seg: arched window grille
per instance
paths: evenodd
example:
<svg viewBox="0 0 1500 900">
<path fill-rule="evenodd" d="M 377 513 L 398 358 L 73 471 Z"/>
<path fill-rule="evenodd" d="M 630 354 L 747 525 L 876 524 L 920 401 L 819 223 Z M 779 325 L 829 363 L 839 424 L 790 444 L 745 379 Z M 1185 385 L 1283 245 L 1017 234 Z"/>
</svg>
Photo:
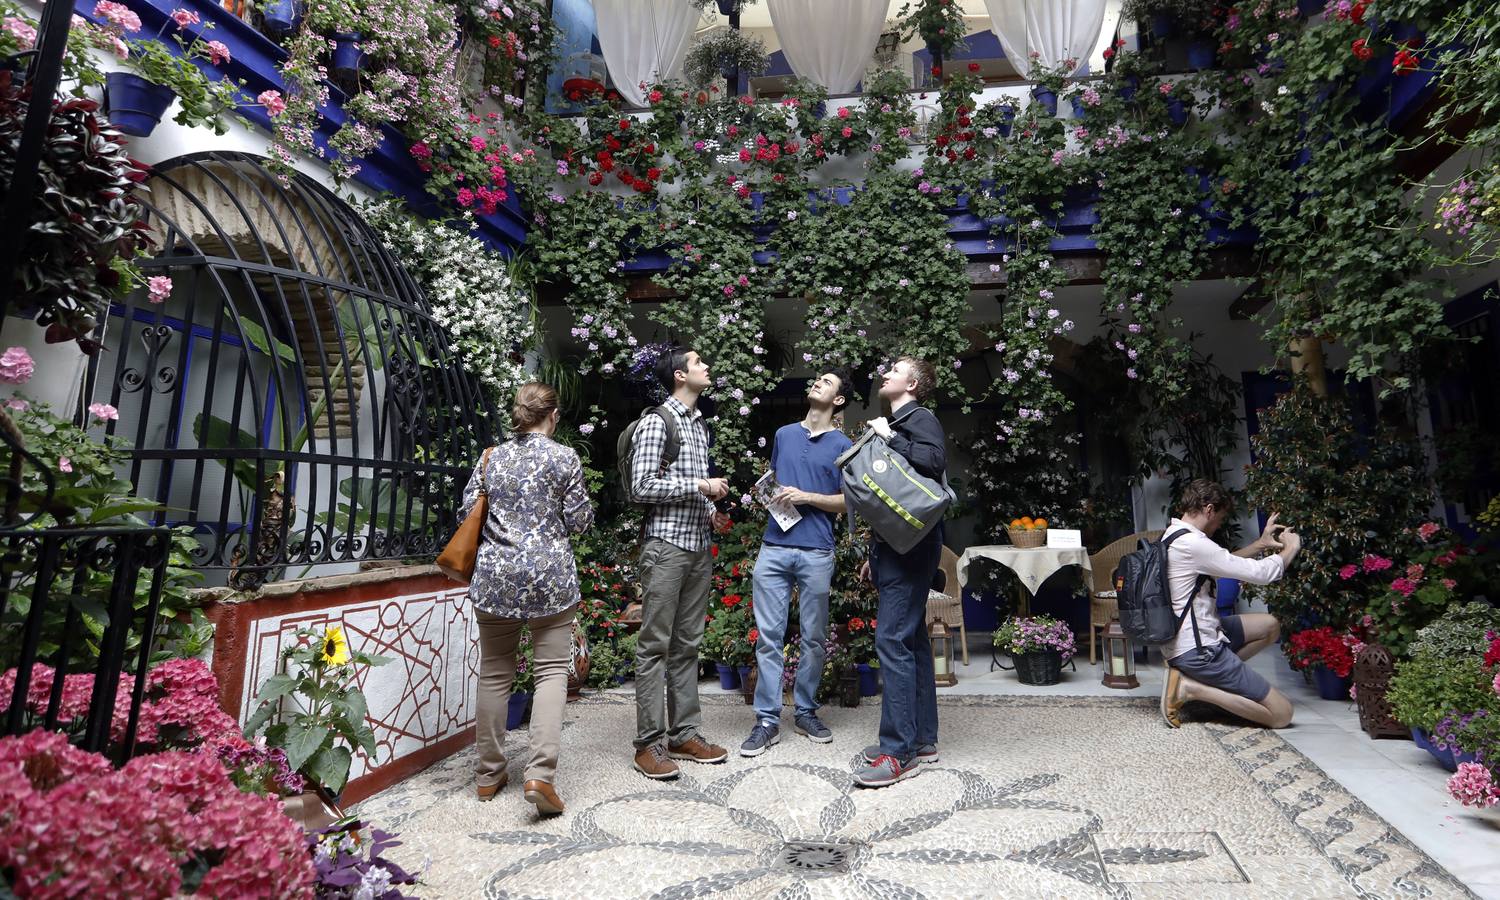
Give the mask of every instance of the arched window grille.
<svg viewBox="0 0 1500 900">
<path fill-rule="evenodd" d="M 282 183 L 252 154 L 213 152 L 184 156 L 156 166 L 142 196 L 160 255 L 141 264 L 146 275 L 171 278 L 171 295 L 159 303 L 143 290 L 112 308 L 103 353 L 94 364 L 94 396 L 118 407 L 121 418 L 107 426 L 133 449 L 129 478 L 140 495 L 165 505 L 154 523 L 191 526 L 199 542 L 199 563 L 242 589 L 338 564 L 431 557 L 451 532 L 471 463 L 491 440 L 489 402 L 428 308 L 418 287 L 354 210 L 322 186 L 299 174 Z"/>
</svg>

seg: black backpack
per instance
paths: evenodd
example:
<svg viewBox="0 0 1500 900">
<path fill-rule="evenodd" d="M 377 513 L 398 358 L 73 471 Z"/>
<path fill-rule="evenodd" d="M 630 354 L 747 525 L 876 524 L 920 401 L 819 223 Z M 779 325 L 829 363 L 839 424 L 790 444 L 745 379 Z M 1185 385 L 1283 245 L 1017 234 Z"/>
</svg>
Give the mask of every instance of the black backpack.
<svg viewBox="0 0 1500 900">
<path fill-rule="evenodd" d="M 1186 618 L 1192 617 L 1195 639 L 1200 655 L 1203 650 L 1197 627 L 1195 601 L 1198 592 L 1209 577 L 1200 575 L 1182 613 L 1178 614 L 1173 611 L 1168 575 L 1168 547 L 1178 538 L 1188 531 L 1180 529 L 1158 541 L 1140 541 L 1140 548 L 1124 556 L 1117 567 L 1114 578 L 1121 626 L 1134 640 L 1149 644 L 1163 644 L 1174 641 Z"/>
<path fill-rule="evenodd" d="M 638 502 L 633 494 L 632 473 L 635 448 L 634 439 L 641 423 L 648 417 L 654 415 L 662 419 L 666 427 L 666 439 L 658 475 L 664 474 L 676 461 L 679 455 L 681 442 L 680 427 L 675 415 L 666 406 L 656 406 L 645 410 L 622 431 L 617 440 L 617 465 L 626 498 L 631 502 Z"/>
</svg>

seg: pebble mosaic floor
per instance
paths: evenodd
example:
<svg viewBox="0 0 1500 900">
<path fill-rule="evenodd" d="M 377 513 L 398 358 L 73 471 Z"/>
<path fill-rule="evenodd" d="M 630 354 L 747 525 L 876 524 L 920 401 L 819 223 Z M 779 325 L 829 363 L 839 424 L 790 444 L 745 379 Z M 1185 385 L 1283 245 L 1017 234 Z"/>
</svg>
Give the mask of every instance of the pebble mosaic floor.
<svg viewBox="0 0 1500 900">
<path fill-rule="evenodd" d="M 463 752 L 364 802 L 359 811 L 406 842 L 394 854 L 405 864 L 428 864 L 419 896 L 507 898 L 807 898 L 1434 898 L 1475 895 L 1273 732 L 1213 723 L 1166 729 L 1152 700 L 1137 698 L 940 696 L 941 760 L 910 779 L 877 791 L 853 787 L 848 776 L 860 748 L 874 741 L 879 704 L 822 710 L 836 740 L 819 746 L 784 729 L 781 744 L 750 760 L 734 753 L 752 723 L 749 709 L 734 696 L 704 694 L 704 736 L 732 749 L 728 763 L 710 766 L 685 763 L 676 782 L 651 782 L 631 769 L 634 699 L 616 692 L 569 704 L 557 787 L 569 810 L 562 816 L 540 820 L 519 792 L 526 733 L 512 732 L 510 784 L 490 803 L 474 799 L 471 751 Z"/>
</svg>

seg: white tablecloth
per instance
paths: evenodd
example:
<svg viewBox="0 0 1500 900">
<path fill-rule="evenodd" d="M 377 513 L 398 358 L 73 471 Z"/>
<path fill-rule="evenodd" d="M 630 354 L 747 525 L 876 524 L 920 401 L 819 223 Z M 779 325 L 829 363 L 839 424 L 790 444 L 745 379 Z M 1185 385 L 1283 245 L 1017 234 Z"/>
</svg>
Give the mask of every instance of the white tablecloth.
<svg viewBox="0 0 1500 900">
<path fill-rule="evenodd" d="M 1029 593 L 1034 594 L 1050 576 L 1066 566 L 1076 565 L 1081 567 L 1086 578 L 1092 569 L 1087 551 L 1081 548 L 1055 548 L 1043 547 L 1022 549 L 1009 545 L 981 545 L 971 547 L 964 551 L 957 564 L 957 573 L 960 584 L 967 585 L 967 570 L 972 561 L 980 558 L 994 560 L 1015 572 Z"/>
</svg>

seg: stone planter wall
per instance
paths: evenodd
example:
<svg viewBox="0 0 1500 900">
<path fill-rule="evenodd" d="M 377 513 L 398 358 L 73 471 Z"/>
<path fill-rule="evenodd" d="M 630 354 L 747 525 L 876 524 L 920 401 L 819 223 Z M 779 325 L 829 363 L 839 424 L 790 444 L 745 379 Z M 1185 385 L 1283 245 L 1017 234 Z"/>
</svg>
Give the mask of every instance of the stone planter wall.
<svg viewBox="0 0 1500 900">
<path fill-rule="evenodd" d="M 220 683 L 224 708 L 243 722 L 253 708 L 256 689 L 278 667 L 280 651 L 299 629 L 341 625 L 352 649 L 393 658 L 387 665 L 365 670 L 360 677 L 378 750 L 375 761 L 356 752 L 350 781 L 341 798 L 343 805 L 353 804 L 467 746 L 474 738 L 474 691 L 478 663 L 477 634 L 467 600 L 467 589 L 446 579 L 432 566 L 408 566 L 314 579 L 271 584 L 251 593 L 210 588 L 207 615 L 216 625 L 212 668 Z"/>
</svg>

